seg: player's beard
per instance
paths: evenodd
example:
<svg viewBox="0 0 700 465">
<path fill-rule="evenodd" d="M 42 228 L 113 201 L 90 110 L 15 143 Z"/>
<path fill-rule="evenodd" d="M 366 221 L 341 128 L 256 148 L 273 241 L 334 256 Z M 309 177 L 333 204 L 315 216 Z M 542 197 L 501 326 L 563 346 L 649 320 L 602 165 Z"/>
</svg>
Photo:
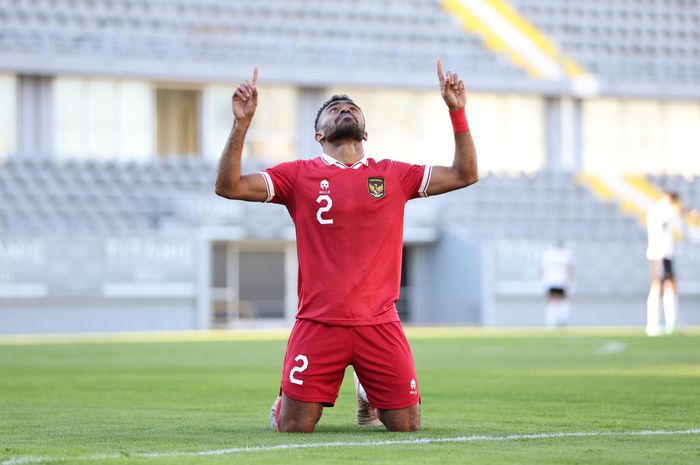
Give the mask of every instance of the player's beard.
<svg viewBox="0 0 700 465">
<path fill-rule="evenodd" d="M 340 121 L 335 124 L 325 135 L 325 140 L 328 142 L 336 142 L 340 140 L 347 140 L 362 141 L 364 138 L 364 127 L 361 127 L 359 123 L 351 117 L 346 120 L 345 118 L 340 118 Z"/>
</svg>

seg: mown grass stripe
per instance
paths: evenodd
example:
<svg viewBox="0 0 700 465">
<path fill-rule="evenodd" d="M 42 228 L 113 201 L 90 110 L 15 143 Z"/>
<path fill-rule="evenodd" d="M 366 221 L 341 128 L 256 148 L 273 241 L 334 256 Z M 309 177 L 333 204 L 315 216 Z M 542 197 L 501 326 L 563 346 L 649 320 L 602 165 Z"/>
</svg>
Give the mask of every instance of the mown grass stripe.
<svg viewBox="0 0 700 465">
<path fill-rule="evenodd" d="M 600 437 L 663 436 L 688 435 L 700 434 L 700 428 L 694 428 L 683 430 L 653 430 L 610 432 L 599 431 L 583 432 L 568 432 L 525 434 L 519 434 L 500 436 L 481 435 L 440 438 L 421 438 L 398 440 L 368 441 L 341 441 L 310 443 L 295 443 L 264 446 L 254 446 L 222 449 L 195 451 L 137 452 L 128 454 L 129 457 L 150 458 L 196 457 L 230 455 L 243 453 L 262 452 L 270 452 L 280 450 L 325 448 L 334 447 L 380 447 L 400 445 L 419 445 L 449 443 L 489 442 L 553 439 Z M 3 461 L 1 465 L 13 465 L 36 464 L 51 462 L 86 461 L 95 461 L 121 458 L 123 454 L 98 454 L 90 456 L 74 457 L 17 457 Z"/>
</svg>

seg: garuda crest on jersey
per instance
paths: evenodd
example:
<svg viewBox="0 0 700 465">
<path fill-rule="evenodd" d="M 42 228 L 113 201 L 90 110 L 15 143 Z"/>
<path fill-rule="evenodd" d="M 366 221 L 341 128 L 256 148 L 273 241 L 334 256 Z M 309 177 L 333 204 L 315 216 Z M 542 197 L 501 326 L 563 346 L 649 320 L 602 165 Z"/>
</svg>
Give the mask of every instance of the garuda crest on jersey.
<svg viewBox="0 0 700 465">
<path fill-rule="evenodd" d="M 382 198 L 385 193 L 385 188 L 384 177 L 368 177 L 368 190 L 370 195 L 375 198 Z"/>
</svg>

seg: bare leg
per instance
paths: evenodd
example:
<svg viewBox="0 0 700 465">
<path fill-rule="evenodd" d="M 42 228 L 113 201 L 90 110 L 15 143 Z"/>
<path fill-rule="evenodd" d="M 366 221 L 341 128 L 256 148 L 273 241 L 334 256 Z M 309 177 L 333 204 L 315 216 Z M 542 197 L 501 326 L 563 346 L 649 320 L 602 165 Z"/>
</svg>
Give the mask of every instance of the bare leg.
<svg viewBox="0 0 700 465">
<path fill-rule="evenodd" d="M 420 424 L 420 408 L 419 404 L 414 405 L 414 406 L 402 409 L 390 410 L 383 410 L 377 409 L 379 418 L 389 431 L 398 432 L 415 432 L 419 430 Z"/>
<path fill-rule="evenodd" d="M 279 420 L 279 432 L 292 432 L 309 433 L 313 432 L 317 423 L 321 417 L 323 408 L 321 403 L 297 401 L 282 394 L 281 409 Z"/>
</svg>

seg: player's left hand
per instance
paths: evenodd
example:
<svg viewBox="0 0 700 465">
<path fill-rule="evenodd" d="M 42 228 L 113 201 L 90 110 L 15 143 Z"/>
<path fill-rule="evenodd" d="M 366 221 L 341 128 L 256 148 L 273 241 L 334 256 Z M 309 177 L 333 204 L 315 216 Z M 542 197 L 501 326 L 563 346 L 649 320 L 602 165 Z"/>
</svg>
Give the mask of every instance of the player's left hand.
<svg viewBox="0 0 700 465">
<path fill-rule="evenodd" d="M 466 90 L 463 81 L 459 79 L 458 75 L 448 70 L 445 76 L 443 72 L 442 62 L 439 58 L 437 61 L 437 73 L 440 87 L 441 95 L 450 110 L 464 109 L 466 105 Z"/>
</svg>

